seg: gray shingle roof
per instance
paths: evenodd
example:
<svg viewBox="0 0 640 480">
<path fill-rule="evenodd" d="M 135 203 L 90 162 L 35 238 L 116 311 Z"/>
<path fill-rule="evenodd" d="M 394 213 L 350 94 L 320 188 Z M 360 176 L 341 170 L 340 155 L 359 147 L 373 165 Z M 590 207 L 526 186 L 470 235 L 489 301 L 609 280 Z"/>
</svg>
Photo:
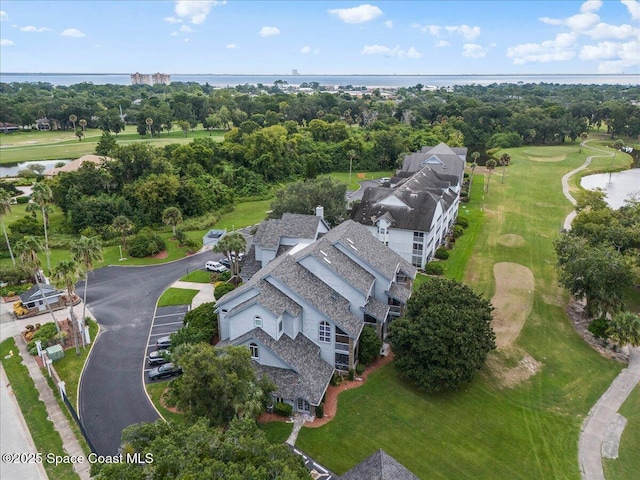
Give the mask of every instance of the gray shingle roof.
<svg viewBox="0 0 640 480">
<path fill-rule="evenodd" d="M 381 449 L 380 449 L 357 465 L 340 477 L 341 480 L 417 480 L 419 479 L 405 467 L 396 460 Z"/>
<path fill-rule="evenodd" d="M 384 321 L 387 317 L 390 307 L 389 305 L 376 299 L 373 297 L 369 297 L 364 307 L 364 312 L 368 314 L 381 321 Z"/>
<path fill-rule="evenodd" d="M 239 304 L 229 311 L 229 315 L 233 315 L 249 306 L 258 303 L 278 317 L 286 311 L 290 313 L 292 316 L 297 317 L 302 311 L 302 307 L 289 297 L 273 286 L 266 281 L 262 280 L 254 287 L 259 293 L 246 301 Z"/>
<path fill-rule="evenodd" d="M 431 165 L 437 173 L 450 175 L 461 180 L 463 175 L 467 149 L 457 147 L 454 149 L 443 143 L 441 143 L 434 147 L 423 147 L 420 151 L 405 155 L 401 171 L 416 172 L 423 168 L 423 162 L 433 156 L 437 157 L 441 164 L 435 163 Z"/>
<path fill-rule="evenodd" d="M 324 221 L 319 216 L 311 215 L 284 213 L 281 219 L 270 219 L 263 222 L 259 226 L 253 241 L 263 249 L 267 249 L 276 250 L 282 237 L 302 238 L 315 240 L 319 224 Z"/>
<path fill-rule="evenodd" d="M 28 290 L 18 295 L 23 303 L 31 302 L 37 300 L 42 299 L 42 295 L 38 287 L 38 285 L 34 285 Z M 57 289 L 51 285 L 42 283 L 40 286 L 45 297 L 48 298 L 64 294 L 63 292 Z"/>
<path fill-rule="evenodd" d="M 391 286 L 388 291 L 389 296 L 398 300 L 404 303 L 406 303 L 411 295 L 411 291 L 407 288 L 399 284 L 394 282 Z"/>
<path fill-rule="evenodd" d="M 333 374 L 334 367 L 320 358 L 320 347 L 315 344 L 302 334 L 298 334 L 294 340 L 284 333 L 278 341 L 274 339 L 260 328 L 255 328 L 232 341 L 233 344 L 239 344 L 254 339 L 273 352 L 292 369 L 286 369 L 266 366 L 258 364 L 259 371 L 268 374 L 279 389 L 274 394 L 287 398 L 306 398 L 312 405 L 318 405 L 321 401 L 328 384 Z"/>
</svg>

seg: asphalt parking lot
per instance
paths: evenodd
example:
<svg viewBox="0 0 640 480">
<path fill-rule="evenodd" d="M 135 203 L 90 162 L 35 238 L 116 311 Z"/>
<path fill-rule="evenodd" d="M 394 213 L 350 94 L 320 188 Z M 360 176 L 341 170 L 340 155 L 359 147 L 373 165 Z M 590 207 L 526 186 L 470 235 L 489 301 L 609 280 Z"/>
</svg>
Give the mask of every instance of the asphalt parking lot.
<svg viewBox="0 0 640 480">
<path fill-rule="evenodd" d="M 156 310 L 151 326 L 144 359 L 144 380 L 146 384 L 150 382 L 147 375 L 148 371 L 154 367 L 149 366 L 147 360 L 149 353 L 157 349 L 156 345 L 157 339 L 175 332 L 182 327 L 185 314 L 189 311 L 189 306 L 185 305 L 176 306 L 160 307 Z M 162 378 L 160 381 L 167 380 Z"/>
</svg>

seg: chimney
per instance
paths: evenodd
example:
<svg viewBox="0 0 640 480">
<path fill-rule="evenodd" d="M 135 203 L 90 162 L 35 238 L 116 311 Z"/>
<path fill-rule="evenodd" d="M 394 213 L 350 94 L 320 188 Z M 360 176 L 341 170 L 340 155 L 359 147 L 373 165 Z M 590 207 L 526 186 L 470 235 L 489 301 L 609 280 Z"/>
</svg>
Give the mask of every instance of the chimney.
<svg viewBox="0 0 640 480">
<path fill-rule="evenodd" d="M 320 206 L 320 205 L 316 207 L 315 211 L 315 215 L 323 219 L 324 217 L 324 210 L 323 206 Z"/>
</svg>

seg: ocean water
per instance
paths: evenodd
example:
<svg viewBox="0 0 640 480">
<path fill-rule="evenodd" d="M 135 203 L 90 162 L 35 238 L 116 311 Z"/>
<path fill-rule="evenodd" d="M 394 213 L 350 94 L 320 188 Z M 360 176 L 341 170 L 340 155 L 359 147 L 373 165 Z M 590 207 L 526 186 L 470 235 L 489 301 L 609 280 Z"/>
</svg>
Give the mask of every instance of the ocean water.
<svg viewBox="0 0 640 480">
<path fill-rule="evenodd" d="M 401 87 L 414 86 L 419 83 L 426 86 L 443 87 L 458 85 L 486 85 L 506 83 L 529 83 L 636 85 L 640 84 L 640 75 L 613 74 L 609 75 L 579 75 L 575 74 L 555 75 L 224 75 L 204 74 L 200 75 L 180 74 L 171 74 L 171 82 L 192 82 L 220 87 L 231 87 L 247 84 L 255 85 L 259 83 L 270 86 L 279 79 L 293 85 L 298 85 L 304 82 L 318 82 L 321 86 L 345 85 L 374 87 L 378 86 Z M 85 82 L 97 85 L 107 84 L 130 85 L 130 74 L 90 74 L 16 73 L 0 73 L 0 82 L 43 82 L 58 86 L 67 86 Z"/>
</svg>

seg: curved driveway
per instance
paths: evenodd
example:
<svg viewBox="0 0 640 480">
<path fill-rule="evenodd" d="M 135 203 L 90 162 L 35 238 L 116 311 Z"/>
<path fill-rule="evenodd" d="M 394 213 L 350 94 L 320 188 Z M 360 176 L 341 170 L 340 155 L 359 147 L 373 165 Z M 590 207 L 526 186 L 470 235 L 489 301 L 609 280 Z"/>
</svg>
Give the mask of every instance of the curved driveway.
<svg viewBox="0 0 640 480">
<path fill-rule="evenodd" d="M 156 266 L 132 267 L 109 266 L 90 273 L 87 295 L 87 305 L 91 310 L 101 327 L 101 333 L 94 346 L 81 378 L 79 393 L 79 414 L 86 431 L 99 455 L 113 455 L 117 453 L 121 442 L 121 433 L 124 428 L 135 423 L 155 421 L 159 416 L 145 393 L 143 379 L 144 358 L 149 331 L 157 300 L 164 290 L 189 271 L 201 268 L 206 261 L 214 257 L 210 251 L 194 255 L 178 261 Z"/>
</svg>

